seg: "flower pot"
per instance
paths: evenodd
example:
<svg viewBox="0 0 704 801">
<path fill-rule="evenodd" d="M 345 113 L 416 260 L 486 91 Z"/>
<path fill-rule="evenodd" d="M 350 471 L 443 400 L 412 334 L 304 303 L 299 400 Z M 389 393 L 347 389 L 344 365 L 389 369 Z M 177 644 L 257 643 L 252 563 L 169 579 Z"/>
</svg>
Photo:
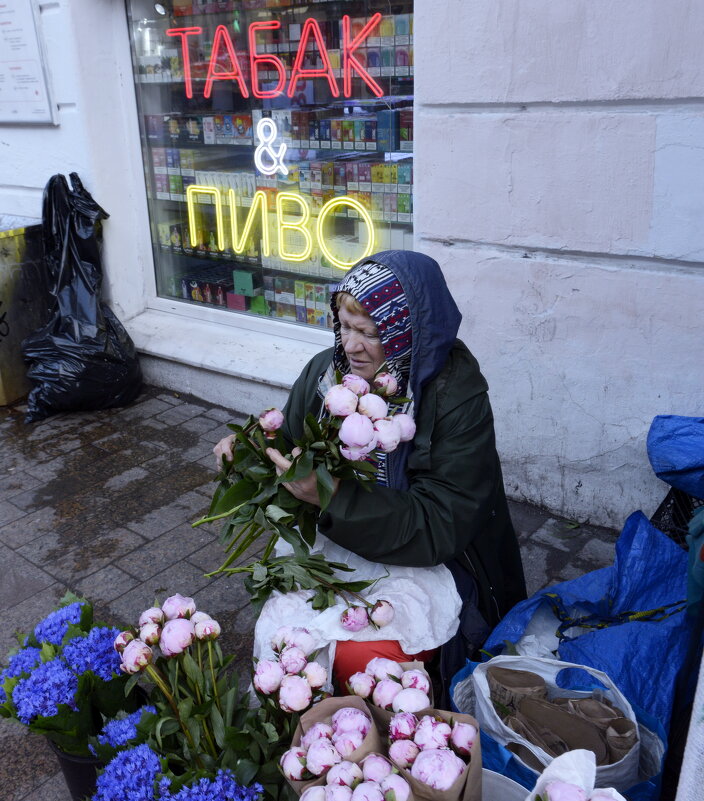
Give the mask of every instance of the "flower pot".
<svg viewBox="0 0 704 801">
<path fill-rule="evenodd" d="M 70 794 L 73 801 L 82 801 L 86 798 L 92 797 L 96 789 L 97 769 L 105 766 L 105 761 L 93 756 L 78 756 L 62 751 L 50 738 L 48 741 L 57 758 Z"/>
</svg>

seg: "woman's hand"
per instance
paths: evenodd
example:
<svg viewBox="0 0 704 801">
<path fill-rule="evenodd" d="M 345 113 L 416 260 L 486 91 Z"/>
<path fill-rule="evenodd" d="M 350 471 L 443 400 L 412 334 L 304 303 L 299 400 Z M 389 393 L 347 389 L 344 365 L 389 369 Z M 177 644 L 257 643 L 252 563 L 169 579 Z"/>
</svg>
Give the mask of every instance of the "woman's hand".
<svg viewBox="0 0 704 801">
<path fill-rule="evenodd" d="M 289 482 L 284 482 L 283 485 L 295 497 L 300 500 L 317 506 L 321 506 L 317 487 L 316 476 L 313 471 L 309 476 L 301 480 Z M 275 465 L 277 473 L 279 476 L 291 467 L 292 462 L 288 460 L 275 448 L 267 448 L 266 453 Z M 336 494 L 340 481 L 338 477 L 333 477 L 333 496 Z M 301 448 L 295 448 L 292 453 L 293 458 L 297 456 L 301 453 Z"/>
<path fill-rule="evenodd" d="M 221 470 L 223 466 L 223 455 L 229 463 L 233 460 L 233 444 L 236 437 L 233 433 L 220 440 L 213 448 L 213 453 L 215 454 L 217 471 Z"/>
</svg>

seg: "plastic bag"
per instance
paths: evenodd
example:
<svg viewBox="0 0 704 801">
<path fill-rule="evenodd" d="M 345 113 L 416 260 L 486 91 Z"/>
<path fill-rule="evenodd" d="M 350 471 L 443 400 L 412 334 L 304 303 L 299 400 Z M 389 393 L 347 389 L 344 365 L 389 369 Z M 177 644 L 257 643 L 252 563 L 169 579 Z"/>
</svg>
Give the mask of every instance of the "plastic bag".
<svg viewBox="0 0 704 801">
<path fill-rule="evenodd" d="M 647 439 L 647 452 L 652 467 L 658 477 L 672 486 L 700 499 L 704 498 L 704 418 L 669 415 L 661 415 L 653 418 Z"/>
<path fill-rule="evenodd" d="M 102 266 L 100 254 L 100 221 L 108 216 L 84 188 L 77 174 L 71 173 L 71 190 L 63 174 L 52 176 L 45 189 L 43 200 L 43 233 L 45 266 L 48 272 L 52 304 L 49 322 L 24 340 L 22 347 L 23 358 L 28 365 L 27 377 L 35 384 L 28 397 L 28 409 L 25 422 L 35 422 L 57 412 L 102 409 L 126 405 L 140 394 L 142 380 L 141 371 L 134 345 L 124 328 L 107 305 L 101 302 Z"/>
<path fill-rule="evenodd" d="M 588 799 L 598 786 L 600 795 L 616 801 L 625 801 L 624 797 L 613 788 L 607 786 L 600 781 L 593 753 L 586 750 L 576 749 L 555 758 L 540 776 L 534 789 L 524 801 L 535 801 L 537 797 L 545 791 L 549 783 L 556 780 L 570 783 L 584 790 Z"/>
</svg>

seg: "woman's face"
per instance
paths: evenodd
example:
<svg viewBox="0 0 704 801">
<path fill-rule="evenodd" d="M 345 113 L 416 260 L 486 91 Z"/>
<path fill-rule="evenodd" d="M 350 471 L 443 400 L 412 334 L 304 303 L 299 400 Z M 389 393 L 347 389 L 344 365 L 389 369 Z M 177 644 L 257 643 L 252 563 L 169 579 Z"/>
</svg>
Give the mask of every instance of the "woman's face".
<svg viewBox="0 0 704 801">
<path fill-rule="evenodd" d="M 342 306 L 338 312 L 342 345 L 349 363 L 351 372 L 370 382 L 378 370 L 385 361 L 383 346 L 379 337 L 376 326 L 370 316 L 365 313 L 359 313 L 351 312 Z"/>
</svg>

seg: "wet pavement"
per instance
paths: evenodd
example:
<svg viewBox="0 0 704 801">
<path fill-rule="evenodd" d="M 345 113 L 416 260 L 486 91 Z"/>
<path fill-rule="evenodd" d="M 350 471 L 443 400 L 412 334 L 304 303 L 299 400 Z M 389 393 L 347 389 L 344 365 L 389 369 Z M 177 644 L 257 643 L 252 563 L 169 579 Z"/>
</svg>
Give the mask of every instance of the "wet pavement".
<svg viewBox="0 0 704 801">
<path fill-rule="evenodd" d="M 223 630 L 222 646 L 226 653 L 236 653 L 236 664 L 248 668 L 255 618 L 240 576 L 203 577 L 221 563 L 223 555 L 215 526 L 190 527 L 206 511 L 215 485 L 212 446 L 229 431 L 225 423 L 239 420 L 236 413 L 194 398 L 147 386 L 135 404 L 122 409 L 58 415 L 33 425 L 23 424 L 23 406 L 0 408 L 0 560 L 3 564 L 0 594 L 3 624 L 0 628 L 0 666 L 6 666 L 8 650 L 16 644 L 15 631 L 26 632 L 53 608 L 68 589 L 93 601 L 96 619 L 117 625 L 135 622 L 140 612 L 155 600 L 177 592 L 194 597 L 197 605 L 219 619 Z M 617 532 L 561 519 L 526 504 L 510 503 L 520 541 L 529 593 L 612 563 Z M 71 801 L 56 761 L 45 740 L 13 721 L 0 720 L 0 797 L 5 801 Z"/>
</svg>

